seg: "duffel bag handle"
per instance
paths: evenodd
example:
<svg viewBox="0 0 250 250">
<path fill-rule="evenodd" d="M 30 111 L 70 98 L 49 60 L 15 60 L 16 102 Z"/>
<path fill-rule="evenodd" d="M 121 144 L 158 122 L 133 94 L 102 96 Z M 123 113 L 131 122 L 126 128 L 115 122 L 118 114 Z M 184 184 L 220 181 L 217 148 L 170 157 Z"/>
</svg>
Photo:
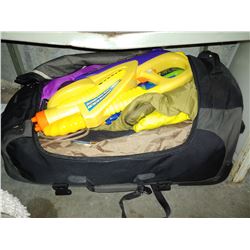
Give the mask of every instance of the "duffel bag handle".
<svg viewBox="0 0 250 250">
<path fill-rule="evenodd" d="M 218 54 L 215 53 L 210 51 L 202 51 L 198 56 L 205 64 L 209 70 L 212 75 L 214 75 L 222 72 L 220 59 Z"/>
<path fill-rule="evenodd" d="M 27 73 L 20 75 L 16 77 L 15 82 L 21 85 L 26 86 L 30 86 L 43 83 L 44 82 L 49 80 L 45 78 L 44 77 L 34 72 L 30 72 L 28 73 Z"/>
<path fill-rule="evenodd" d="M 161 189 L 161 187 L 159 185 L 155 184 L 151 184 L 151 190 L 150 188 L 143 185 L 138 185 L 138 186 L 137 190 L 131 193 L 129 193 L 125 195 L 120 199 L 119 204 L 122 211 L 122 218 L 127 218 L 123 202 L 126 200 L 131 200 L 139 197 L 144 193 L 148 194 L 149 195 L 153 192 L 157 200 L 161 206 L 165 213 L 165 217 L 163 218 L 167 218 L 170 216 L 171 210 L 171 209 L 168 203 L 163 195 L 161 191 L 167 189 Z"/>
</svg>

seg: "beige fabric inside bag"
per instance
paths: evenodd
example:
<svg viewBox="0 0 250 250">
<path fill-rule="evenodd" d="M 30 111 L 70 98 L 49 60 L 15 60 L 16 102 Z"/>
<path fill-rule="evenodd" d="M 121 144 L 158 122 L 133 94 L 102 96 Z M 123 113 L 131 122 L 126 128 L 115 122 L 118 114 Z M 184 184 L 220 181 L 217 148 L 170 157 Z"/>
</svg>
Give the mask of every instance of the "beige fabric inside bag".
<svg viewBox="0 0 250 250">
<path fill-rule="evenodd" d="M 94 143 L 86 144 L 80 141 L 74 142 L 69 141 L 61 142 L 55 142 L 52 144 L 44 147 L 45 150 L 49 152 L 61 155 L 69 156 L 82 157 L 90 157 L 113 156 L 132 155 L 137 154 L 161 151 L 175 147 L 184 143 L 191 132 L 192 122 L 188 121 L 182 123 L 161 127 L 157 129 L 144 131 L 127 136 L 112 139 L 108 139 L 98 142 Z"/>
</svg>

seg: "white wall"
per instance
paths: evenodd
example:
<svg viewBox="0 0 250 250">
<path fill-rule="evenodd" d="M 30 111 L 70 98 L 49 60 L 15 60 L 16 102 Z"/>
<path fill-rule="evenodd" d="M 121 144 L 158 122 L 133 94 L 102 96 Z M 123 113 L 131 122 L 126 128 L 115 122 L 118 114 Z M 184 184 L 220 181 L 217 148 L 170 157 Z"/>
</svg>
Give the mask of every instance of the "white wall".
<svg viewBox="0 0 250 250">
<path fill-rule="evenodd" d="M 246 140 L 249 139 L 249 135 L 250 129 L 249 131 L 250 123 L 250 42 L 243 42 L 245 43 L 241 43 L 239 47 L 229 68 L 231 72 L 234 76 L 238 83 L 242 92 L 243 98 L 244 109 L 243 114 L 243 120 L 245 124 L 246 128 L 245 131 L 240 137 L 237 147 L 235 156 L 237 156 L 239 153 Z"/>
</svg>

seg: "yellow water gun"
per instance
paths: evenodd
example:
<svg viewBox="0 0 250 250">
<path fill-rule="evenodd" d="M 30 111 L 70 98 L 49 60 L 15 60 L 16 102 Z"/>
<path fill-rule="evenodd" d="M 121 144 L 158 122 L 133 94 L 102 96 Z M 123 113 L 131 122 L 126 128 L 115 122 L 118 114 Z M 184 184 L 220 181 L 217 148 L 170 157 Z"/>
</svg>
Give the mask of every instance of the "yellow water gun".
<svg viewBox="0 0 250 250">
<path fill-rule="evenodd" d="M 146 93 L 163 93 L 171 91 L 184 85 L 193 79 L 192 73 L 188 59 L 183 52 L 167 52 L 151 59 L 138 66 L 138 62 L 134 60 L 124 63 L 118 65 L 102 72 L 77 81 L 59 90 L 52 96 L 47 105 L 47 109 L 39 112 L 32 118 L 32 122 L 35 123 L 35 131 L 42 131 L 47 136 L 57 136 L 75 132 L 81 129 L 88 128 L 93 128 L 103 124 L 107 118 L 116 113 L 121 111 L 137 97 Z M 160 75 L 160 73 L 171 68 L 179 68 L 184 70 L 181 74 L 173 78 L 166 78 Z M 144 89 L 137 85 L 143 82 L 151 82 L 155 86 L 149 89 Z"/>
</svg>

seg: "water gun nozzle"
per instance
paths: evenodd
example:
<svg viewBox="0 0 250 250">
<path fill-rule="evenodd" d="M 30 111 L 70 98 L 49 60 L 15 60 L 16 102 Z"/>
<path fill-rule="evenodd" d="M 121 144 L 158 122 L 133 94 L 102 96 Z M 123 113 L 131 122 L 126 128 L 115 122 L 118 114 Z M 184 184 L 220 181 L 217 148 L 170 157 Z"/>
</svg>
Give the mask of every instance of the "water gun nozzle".
<svg viewBox="0 0 250 250">
<path fill-rule="evenodd" d="M 37 132 L 42 130 L 49 124 L 44 111 L 41 111 L 37 113 L 36 114 L 31 120 L 33 124 L 34 122 L 35 126 L 35 129 Z"/>
<path fill-rule="evenodd" d="M 33 118 L 32 116 L 32 120 L 31 118 L 32 123 L 36 123 L 37 121 L 37 117 L 35 115 Z"/>
<path fill-rule="evenodd" d="M 35 125 L 35 130 L 36 132 L 40 132 L 42 130 L 38 124 Z"/>
</svg>

